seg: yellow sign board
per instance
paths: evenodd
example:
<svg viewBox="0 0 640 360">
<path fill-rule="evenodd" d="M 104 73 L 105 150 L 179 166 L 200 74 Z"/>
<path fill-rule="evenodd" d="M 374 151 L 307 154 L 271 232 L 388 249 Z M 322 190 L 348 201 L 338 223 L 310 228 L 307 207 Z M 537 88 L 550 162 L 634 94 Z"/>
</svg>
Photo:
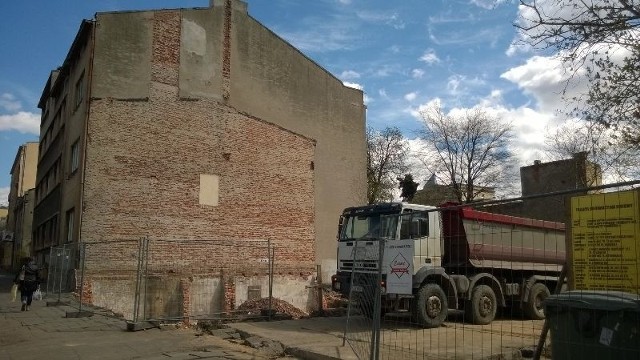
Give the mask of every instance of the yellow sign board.
<svg viewBox="0 0 640 360">
<path fill-rule="evenodd" d="M 633 190 L 620 192 L 597 194 L 575 197 L 571 199 L 571 259 L 572 288 L 579 290 L 605 290 L 622 291 L 640 294 L 640 233 L 638 191 Z"/>
</svg>

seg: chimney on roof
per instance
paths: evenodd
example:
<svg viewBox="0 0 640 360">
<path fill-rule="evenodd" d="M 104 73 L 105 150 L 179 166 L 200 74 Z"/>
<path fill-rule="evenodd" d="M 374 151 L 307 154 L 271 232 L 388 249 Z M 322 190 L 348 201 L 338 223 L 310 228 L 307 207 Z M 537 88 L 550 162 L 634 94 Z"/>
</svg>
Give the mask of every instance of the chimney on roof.
<svg viewBox="0 0 640 360">
<path fill-rule="evenodd" d="M 209 8 L 224 7 L 225 7 L 227 3 L 228 2 L 233 10 L 238 10 L 243 12 L 246 13 L 248 12 L 248 6 L 246 2 L 245 1 L 237 0 L 211 0 L 209 1 L 210 5 Z"/>
<path fill-rule="evenodd" d="M 540 165 L 542 163 L 541 160 L 534 160 L 534 165 Z"/>
</svg>

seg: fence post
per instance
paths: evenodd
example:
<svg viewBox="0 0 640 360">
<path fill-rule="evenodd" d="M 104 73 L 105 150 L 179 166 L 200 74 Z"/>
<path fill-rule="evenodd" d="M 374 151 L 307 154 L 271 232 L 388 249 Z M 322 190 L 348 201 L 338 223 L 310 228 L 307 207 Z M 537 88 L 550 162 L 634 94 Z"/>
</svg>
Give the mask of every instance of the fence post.
<svg viewBox="0 0 640 360">
<path fill-rule="evenodd" d="M 349 286 L 349 291 L 347 311 L 347 317 L 344 330 L 343 337 L 343 341 L 342 346 L 346 345 L 347 334 L 349 329 L 350 320 L 351 316 L 353 299 L 352 298 L 353 288 L 353 284 L 355 275 L 356 265 L 355 267 L 358 242 L 358 239 L 355 239 L 353 243 L 352 262 L 352 266 L 351 275 L 349 281 L 350 285 Z"/>
<path fill-rule="evenodd" d="M 268 243 L 269 263 L 269 290 L 268 313 L 268 319 L 270 322 L 272 315 L 272 309 L 273 287 L 273 277 L 275 254 L 275 248 L 272 248 L 270 239 Z"/>
<path fill-rule="evenodd" d="M 134 323 L 138 321 L 139 310 L 140 294 L 141 281 L 142 255 L 142 249 L 144 238 L 140 238 L 138 242 L 137 264 L 136 279 L 136 285 L 134 297 L 133 319 L 132 319 Z"/>
<path fill-rule="evenodd" d="M 83 300 L 84 292 L 84 278 L 86 267 L 85 268 L 86 248 L 87 243 L 80 243 L 80 255 L 81 267 L 80 288 L 80 294 L 79 298 L 80 302 L 79 307 L 79 312 L 82 313 Z"/>
<path fill-rule="evenodd" d="M 67 263 L 68 256 L 66 250 L 66 245 L 65 243 L 62 247 L 62 254 L 61 252 L 62 257 L 62 261 L 61 268 L 60 277 L 58 285 L 58 303 L 62 302 L 61 301 L 62 286 L 63 280 L 65 276 L 66 271 L 65 270 L 65 263 Z"/>
<path fill-rule="evenodd" d="M 48 296 L 49 294 L 49 290 L 51 275 L 52 258 L 53 250 L 53 245 L 50 249 L 48 261 L 47 270 L 47 276 L 46 283 L 45 296 Z"/>
<path fill-rule="evenodd" d="M 380 338 L 381 316 L 381 292 L 383 259 L 385 243 L 384 239 L 380 238 L 378 242 L 379 249 L 378 254 L 379 257 L 378 262 L 378 268 L 374 290 L 373 326 L 372 331 L 372 336 L 370 356 L 372 360 L 379 360 Z"/>
<path fill-rule="evenodd" d="M 144 280 L 144 289 L 143 308 L 143 320 L 147 320 L 146 304 L 146 300 L 148 287 L 148 274 L 149 252 L 149 245 L 150 241 L 147 235 L 144 239 L 144 247 L 143 245 L 144 251 L 144 271 L 142 277 L 143 282 Z"/>
</svg>

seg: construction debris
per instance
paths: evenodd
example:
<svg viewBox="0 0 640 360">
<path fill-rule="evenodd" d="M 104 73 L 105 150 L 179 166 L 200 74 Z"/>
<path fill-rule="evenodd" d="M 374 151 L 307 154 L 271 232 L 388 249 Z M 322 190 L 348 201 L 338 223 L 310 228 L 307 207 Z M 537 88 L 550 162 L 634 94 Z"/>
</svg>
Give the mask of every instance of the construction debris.
<svg viewBox="0 0 640 360">
<path fill-rule="evenodd" d="M 308 317 L 308 314 L 285 301 L 280 299 L 272 298 L 271 301 L 271 308 L 272 314 L 284 314 L 288 315 L 293 319 L 298 319 Z M 261 315 L 268 314 L 269 310 L 269 298 L 262 298 L 260 299 L 248 300 L 239 306 L 238 310 L 247 311 L 249 315 Z"/>
</svg>

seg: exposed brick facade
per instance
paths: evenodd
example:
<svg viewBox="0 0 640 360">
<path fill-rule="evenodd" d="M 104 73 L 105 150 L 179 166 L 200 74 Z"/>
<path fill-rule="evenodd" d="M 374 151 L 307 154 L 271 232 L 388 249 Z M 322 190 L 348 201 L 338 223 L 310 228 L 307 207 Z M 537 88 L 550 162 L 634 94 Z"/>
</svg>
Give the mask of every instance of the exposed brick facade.
<svg viewBox="0 0 640 360">
<path fill-rule="evenodd" d="M 67 136 L 81 146 L 77 171 L 65 172 L 58 203 L 54 201 L 41 205 L 42 211 L 59 212 L 63 239 L 87 244 L 83 267 L 86 299 L 131 317 L 133 299 L 141 296 L 144 316 L 185 318 L 215 310 L 233 310 L 246 299 L 248 286 L 266 296 L 268 277 L 266 241 L 275 249 L 274 296 L 297 302 L 302 309 L 308 305 L 307 288 L 318 262 L 333 262 L 335 224 L 340 210 L 362 199 L 364 181 L 364 109 L 361 92 L 349 88 L 252 19 L 246 12 L 246 4 L 236 0 L 212 1 L 212 8 L 100 13 L 93 22 L 85 22 L 71 53 L 87 63 L 66 62 L 60 74 L 72 74 L 65 89 L 71 89 L 83 75 L 87 90 L 84 97 L 67 94 L 74 120 L 86 113 L 81 123 L 64 122 Z M 260 46 L 274 50 L 272 55 L 255 60 L 256 53 L 246 51 L 254 38 L 262 38 Z M 141 261 L 145 261 L 146 281 L 141 288 L 136 276 Z M 64 228 L 64 221 L 74 215 L 77 232 Z M 142 238 L 150 239 L 148 251 L 139 252 L 138 242 Z M 60 148 L 70 150 L 71 143 Z"/>
</svg>

